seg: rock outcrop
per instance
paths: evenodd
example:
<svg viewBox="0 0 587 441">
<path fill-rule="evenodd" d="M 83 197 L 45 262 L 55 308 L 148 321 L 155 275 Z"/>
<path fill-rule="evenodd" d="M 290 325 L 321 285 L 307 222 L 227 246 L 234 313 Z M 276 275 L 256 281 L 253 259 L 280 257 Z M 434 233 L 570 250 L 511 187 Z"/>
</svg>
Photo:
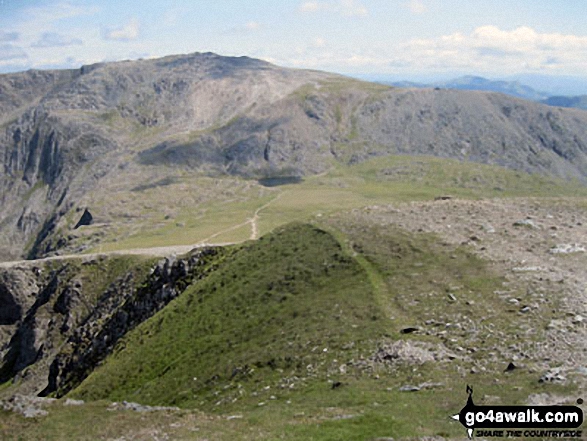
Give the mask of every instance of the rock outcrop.
<svg viewBox="0 0 587 441">
<path fill-rule="evenodd" d="M 14 380 L 15 385 L 6 392 L 45 395 L 56 392 L 59 396 L 76 386 L 109 354 L 122 336 L 158 311 L 183 292 L 187 286 L 205 275 L 214 268 L 213 261 L 221 250 L 214 248 L 203 248 L 195 251 L 182 258 L 167 258 L 154 264 L 138 259 L 129 266 L 127 258 L 114 258 L 108 263 L 106 257 L 82 262 L 46 263 L 38 268 L 26 266 L 0 270 L 0 300 L 2 308 L 0 327 L 0 382 Z M 112 274 L 116 265 L 127 265 L 123 271 L 113 278 Z M 101 279 L 110 280 L 105 286 Z"/>
</svg>

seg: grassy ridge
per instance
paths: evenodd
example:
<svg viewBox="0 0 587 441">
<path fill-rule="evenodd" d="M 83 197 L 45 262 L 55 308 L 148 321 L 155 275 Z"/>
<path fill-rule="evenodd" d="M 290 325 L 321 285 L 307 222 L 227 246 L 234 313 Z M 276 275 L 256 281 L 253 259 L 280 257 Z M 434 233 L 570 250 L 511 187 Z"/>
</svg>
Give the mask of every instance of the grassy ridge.
<svg viewBox="0 0 587 441">
<path fill-rule="evenodd" d="M 131 333 L 119 347 L 118 352 L 84 382 L 74 395 L 88 399 L 107 398 L 115 400 L 132 399 L 151 404 L 169 404 L 187 407 L 198 405 L 212 406 L 216 403 L 228 404 L 241 399 L 240 381 L 253 385 L 261 381 L 271 383 L 298 375 L 310 365 L 319 370 L 341 355 L 342 347 L 350 342 L 363 343 L 382 332 L 382 316 L 377 307 L 369 281 L 359 265 L 344 253 L 338 243 L 331 235 L 309 225 L 295 225 L 236 250 L 218 271 L 190 288 L 175 302 Z"/>
<path fill-rule="evenodd" d="M 70 396 L 87 399 L 127 400 L 156 405 L 172 405 L 203 410 L 210 416 L 201 435 L 213 439 L 256 439 L 361 440 L 387 436 L 402 437 L 433 435 L 463 437 L 462 428 L 447 417 L 465 404 L 464 385 L 474 383 L 482 404 L 484 395 L 505 404 L 524 403 L 530 393 L 568 393 L 569 386 L 538 383 L 536 374 L 523 369 L 507 375 L 503 372 L 510 359 L 499 349 L 523 338 L 518 326 L 528 321 L 537 330 L 545 328 L 550 316 L 522 317 L 494 292 L 504 282 L 485 263 L 462 248 L 454 249 L 430 235 L 414 235 L 334 216 L 315 226 L 294 223 L 256 241 L 233 247 L 217 272 L 189 288 L 180 298 L 126 336 L 115 353 Z M 439 345 L 457 356 L 453 361 L 415 363 L 373 364 L 368 361 L 377 348 L 398 340 L 413 343 Z M 440 385 L 411 395 L 398 389 L 405 384 L 417 385 L 428 382 Z M 413 325 L 422 331 L 404 336 L 398 331 Z M 239 415 L 239 420 L 224 424 L 226 415 Z M 179 430 L 178 439 L 192 438 Z M 484 368 L 472 374 L 472 366 Z M 476 347 L 472 354 L 463 349 Z M 444 325 L 457 322 L 461 327 Z"/>
</svg>

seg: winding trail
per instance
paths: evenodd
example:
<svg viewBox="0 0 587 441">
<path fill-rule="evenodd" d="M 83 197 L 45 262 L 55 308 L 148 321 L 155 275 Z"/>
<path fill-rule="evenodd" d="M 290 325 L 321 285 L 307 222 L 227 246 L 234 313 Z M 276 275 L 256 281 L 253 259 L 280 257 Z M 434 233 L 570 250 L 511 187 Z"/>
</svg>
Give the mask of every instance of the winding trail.
<svg viewBox="0 0 587 441">
<path fill-rule="evenodd" d="M 268 207 L 279 199 L 285 192 L 280 193 L 273 199 L 257 209 L 254 214 L 253 218 L 247 221 L 251 223 L 251 233 L 250 240 L 254 240 L 258 239 L 259 235 L 258 227 L 259 213 Z"/>
<path fill-rule="evenodd" d="M 248 240 L 254 240 L 258 239 L 259 235 L 258 223 L 259 217 L 260 212 L 265 209 L 280 198 L 285 192 L 280 193 L 274 198 L 265 204 L 258 208 L 257 208 L 252 217 L 243 222 L 216 233 L 204 239 L 198 243 L 198 246 L 202 246 L 206 244 L 211 240 L 226 233 L 230 232 L 245 226 L 249 224 L 251 225 L 251 233 Z"/>
<path fill-rule="evenodd" d="M 259 236 L 259 230 L 258 226 L 259 214 L 282 196 L 286 192 L 282 192 L 265 204 L 256 209 L 252 218 L 247 219 L 246 221 L 216 233 L 195 244 L 189 245 L 181 245 L 130 249 L 84 254 L 74 254 L 55 256 L 32 260 L 22 260 L 6 262 L 0 262 L 0 269 L 12 268 L 22 266 L 33 266 L 47 262 L 73 259 L 92 260 L 100 257 L 118 255 L 138 255 L 158 257 L 165 257 L 173 255 L 184 254 L 196 248 L 201 248 L 207 246 L 224 246 L 233 244 L 236 242 L 221 242 L 223 243 L 210 242 L 215 238 L 224 234 L 235 230 L 249 224 L 251 225 L 251 232 L 249 240 L 256 240 Z"/>
<path fill-rule="evenodd" d="M 207 246 L 221 246 L 230 245 L 233 243 L 200 243 L 192 245 L 182 245 L 158 247 L 130 249 L 84 254 L 75 254 L 55 256 L 32 260 L 22 260 L 6 262 L 0 262 L 0 269 L 22 266 L 32 266 L 47 262 L 75 259 L 90 260 L 100 257 L 120 255 L 139 255 L 157 257 L 165 257 L 173 255 L 185 254 L 196 248 L 201 248 Z"/>
</svg>

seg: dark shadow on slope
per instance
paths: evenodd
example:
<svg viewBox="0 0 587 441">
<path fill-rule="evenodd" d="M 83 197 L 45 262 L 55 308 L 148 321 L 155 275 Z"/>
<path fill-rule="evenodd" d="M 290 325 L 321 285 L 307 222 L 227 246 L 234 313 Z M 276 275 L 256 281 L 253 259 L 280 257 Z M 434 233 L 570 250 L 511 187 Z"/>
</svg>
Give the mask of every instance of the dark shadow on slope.
<svg viewBox="0 0 587 441">
<path fill-rule="evenodd" d="M 164 142 L 152 148 L 139 153 L 138 162 L 143 165 L 162 165 L 175 166 L 236 175 L 251 175 L 251 170 L 264 169 L 271 164 L 270 154 L 271 144 L 269 133 L 273 128 L 288 124 L 289 118 L 263 120 L 245 117 L 232 120 L 222 127 L 201 135 L 193 142 L 181 144 L 170 142 Z"/>
<path fill-rule="evenodd" d="M 38 296 L 36 301 L 27 313 L 22 323 L 10 341 L 7 352 L 4 357 L 0 369 L 0 383 L 6 382 L 13 378 L 16 374 L 37 361 L 43 350 L 42 344 L 38 350 L 35 346 L 36 336 L 36 315 L 39 308 L 46 304 L 57 291 L 59 284 L 59 279 L 63 273 L 63 269 L 54 273 L 49 283 Z"/>
<path fill-rule="evenodd" d="M 270 177 L 259 179 L 258 182 L 261 185 L 267 187 L 273 187 L 292 184 L 298 184 L 304 181 L 300 176 L 278 176 L 276 177 Z"/>
<path fill-rule="evenodd" d="M 8 291 L 5 287 L 0 285 L 0 325 L 12 325 L 17 323 L 21 318 L 22 314 L 22 310 L 20 306 L 16 302 L 13 297 Z"/>
</svg>

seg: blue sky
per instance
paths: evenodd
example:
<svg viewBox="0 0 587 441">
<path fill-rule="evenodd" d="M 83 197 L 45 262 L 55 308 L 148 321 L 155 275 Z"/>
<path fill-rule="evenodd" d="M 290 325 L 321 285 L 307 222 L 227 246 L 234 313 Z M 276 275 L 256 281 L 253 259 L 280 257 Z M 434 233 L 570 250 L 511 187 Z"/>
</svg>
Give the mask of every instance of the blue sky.
<svg viewBox="0 0 587 441">
<path fill-rule="evenodd" d="M 151 0 L 79 0 L 0 0 L 0 73 L 35 68 L 72 67 L 103 61 L 155 57 L 172 54 L 210 51 L 225 55 L 248 55 L 286 66 L 319 69 L 351 74 L 392 75 L 400 77 L 445 76 L 462 73 L 499 77 L 525 73 L 587 77 L 587 2 L 580 0 L 549 1 L 541 0 L 251 0 L 205 0 L 164 2 Z"/>
</svg>

